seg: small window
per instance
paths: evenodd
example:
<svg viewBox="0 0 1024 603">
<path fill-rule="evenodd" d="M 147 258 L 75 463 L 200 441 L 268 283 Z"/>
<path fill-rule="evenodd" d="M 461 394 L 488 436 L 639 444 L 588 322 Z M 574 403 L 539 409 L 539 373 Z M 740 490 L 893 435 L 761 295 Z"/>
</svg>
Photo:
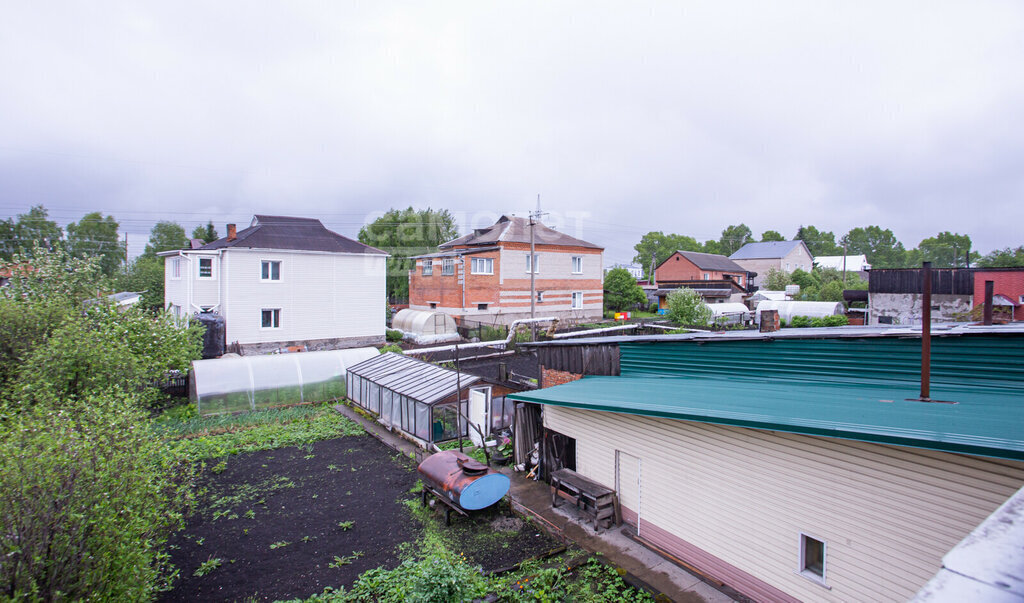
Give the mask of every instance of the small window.
<svg viewBox="0 0 1024 603">
<path fill-rule="evenodd" d="M 262 262 L 261 280 L 268 281 L 276 281 L 280 280 L 280 261 L 265 261 Z"/>
<path fill-rule="evenodd" d="M 436 309 L 437 307 L 437 303 L 435 302 L 431 302 L 429 305 L 431 309 Z"/>
<path fill-rule="evenodd" d="M 581 274 L 583 271 L 583 256 L 572 256 L 572 273 L 577 274 Z"/>
<path fill-rule="evenodd" d="M 180 271 L 181 259 L 176 257 L 170 262 L 171 266 L 171 279 L 180 279 L 181 274 Z"/>
<path fill-rule="evenodd" d="M 442 275 L 455 275 L 454 264 L 454 259 L 450 258 L 446 258 L 442 260 Z"/>
<path fill-rule="evenodd" d="M 572 306 L 571 304 L 572 309 L 582 309 L 583 303 L 583 292 L 573 292 L 572 295 Z"/>
<path fill-rule="evenodd" d="M 539 302 L 543 302 L 543 291 L 536 291 L 536 301 Z"/>
<path fill-rule="evenodd" d="M 199 273 L 198 274 L 199 278 L 212 278 L 213 269 L 212 266 L 212 258 L 200 258 L 198 266 Z"/>
<path fill-rule="evenodd" d="M 493 274 L 493 258 L 471 258 L 471 274 L 486 274 L 488 275 Z"/>
<path fill-rule="evenodd" d="M 891 316 L 879 316 L 878 319 L 878 323 L 881 324 L 894 324 L 893 317 Z"/>
<path fill-rule="evenodd" d="M 826 543 L 805 534 L 800 534 L 800 573 L 805 576 L 821 583 L 825 583 L 826 557 Z"/>
<path fill-rule="evenodd" d="M 433 264 L 432 260 L 423 260 L 422 267 L 422 276 L 431 276 L 433 272 Z"/>
<path fill-rule="evenodd" d="M 526 259 L 526 272 L 529 273 L 531 272 L 531 267 L 533 273 L 539 273 L 539 254 L 533 254 L 532 256 L 527 252 Z"/>
<path fill-rule="evenodd" d="M 488 308 L 488 304 L 486 303 L 478 303 L 477 305 L 477 309 L 483 311 L 487 310 Z"/>
<path fill-rule="evenodd" d="M 280 309 L 263 309 L 261 312 L 261 328 L 280 328 Z"/>
<path fill-rule="evenodd" d="M 703 273 L 703 279 L 706 281 L 710 280 L 710 274 L 708 273 Z"/>
</svg>

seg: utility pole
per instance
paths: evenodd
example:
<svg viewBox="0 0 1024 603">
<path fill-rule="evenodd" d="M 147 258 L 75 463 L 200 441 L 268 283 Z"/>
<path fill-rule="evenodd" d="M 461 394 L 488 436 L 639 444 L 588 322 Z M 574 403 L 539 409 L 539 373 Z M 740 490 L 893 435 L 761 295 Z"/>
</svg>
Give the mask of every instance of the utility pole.
<svg viewBox="0 0 1024 603">
<path fill-rule="evenodd" d="M 529 217 L 530 237 L 530 255 L 529 259 L 530 275 L 530 316 L 531 320 L 535 318 L 536 290 L 535 285 L 535 279 L 537 259 L 535 251 L 535 231 L 534 227 L 538 219 L 543 215 L 540 209 L 540 196 L 538 193 L 537 198 L 537 207 L 535 211 L 530 213 Z M 531 321 L 531 340 L 536 341 L 536 323 Z"/>
<path fill-rule="evenodd" d="M 843 284 L 844 290 L 846 286 L 847 254 L 847 246 L 844 242 L 843 249 L 843 267 L 842 276 Z"/>
</svg>

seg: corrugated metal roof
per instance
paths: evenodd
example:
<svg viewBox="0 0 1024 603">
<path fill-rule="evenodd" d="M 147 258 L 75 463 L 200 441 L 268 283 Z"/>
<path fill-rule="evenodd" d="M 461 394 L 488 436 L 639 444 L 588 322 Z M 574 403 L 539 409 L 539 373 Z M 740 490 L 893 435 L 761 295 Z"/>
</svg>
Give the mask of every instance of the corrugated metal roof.
<svg viewBox="0 0 1024 603">
<path fill-rule="evenodd" d="M 794 240 L 790 241 L 754 242 L 745 244 L 744 246 L 729 256 L 731 260 L 742 259 L 766 259 L 785 258 L 795 247 L 805 244 L 800 240 Z"/>
<path fill-rule="evenodd" d="M 460 245 L 473 245 L 492 244 L 500 242 L 511 242 L 530 243 L 530 227 L 528 218 L 503 215 L 494 225 L 484 228 L 474 230 L 474 232 L 439 245 L 439 249 L 445 249 Z M 533 228 L 535 244 L 540 245 L 556 245 L 600 249 L 601 247 L 592 243 L 578 239 L 557 231 L 537 221 Z"/>
<path fill-rule="evenodd" d="M 724 255 L 689 251 L 678 250 L 677 252 L 696 266 L 703 270 L 710 270 L 730 272 L 746 273 L 746 270 Z"/>
<path fill-rule="evenodd" d="M 753 379 L 737 375 L 733 378 L 586 377 L 579 381 L 535 391 L 510 394 L 510 399 L 560 406 L 838 438 L 1018 460 L 1024 460 L 1024 409 L 1019 392 L 1001 392 L 949 385 L 932 388 L 933 399 L 956 401 L 957 405 L 908 401 L 920 393 L 912 384 L 888 383 L 881 385 Z"/>
<path fill-rule="evenodd" d="M 410 357 L 392 352 L 387 352 L 348 368 L 349 373 L 366 379 L 394 392 L 430 405 L 456 393 L 459 385 L 457 372 Z M 463 373 L 461 377 L 461 386 L 465 388 L 481 380 L 478 376 Z"/>
</svg>

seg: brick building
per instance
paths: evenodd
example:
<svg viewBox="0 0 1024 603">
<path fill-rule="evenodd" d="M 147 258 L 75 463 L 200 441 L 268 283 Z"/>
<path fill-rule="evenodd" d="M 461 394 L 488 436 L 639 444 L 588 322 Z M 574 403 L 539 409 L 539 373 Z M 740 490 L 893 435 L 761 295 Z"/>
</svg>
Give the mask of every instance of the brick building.
<svg viewBox="0 0 1024 603">
<path fill-rule="evenodd" d="M 667 308 L 667 295 L 673 290 L 682 287 L 691 288 L 701 293 L 707 303 L 742 302 L 754 275 L 732 260 L 722 255 L 687 251 L 677 251 L 655 268 L 655 281 L 658 287 L 655 293 L 659 300 L 659 308 Z"/>
<path fill-rule="evenodd" d="M 495 224 L 441 245 L 438 252 L 414 257 L 416 265 L 410 272 L 409 299 L 410 309 L 442 311 L 461 321 L 468 320 L 494 324 L 508 324 L 517 319 L 530 317 L 530 270 L 534 271 L 535 311 L 537 317 L 553 316 L 565 319 L 587 320 L 601 317 L 603 309 L 602 247 L 556 231 L 538 222 L 534 225 L 535 259 L 530 258 L 530 224 L 527 218 L 502 216 Z"/>
<path fill-rule="evenodd" d="M 1019 321 L 1024 320 L 1024 268 L 985 268 L 974 270 L 974 306 L 984 304 L 985 298 L 985 281 L 993 281 L 994 304 L 1011 316 L 1012 320 Z"/>
</svg>

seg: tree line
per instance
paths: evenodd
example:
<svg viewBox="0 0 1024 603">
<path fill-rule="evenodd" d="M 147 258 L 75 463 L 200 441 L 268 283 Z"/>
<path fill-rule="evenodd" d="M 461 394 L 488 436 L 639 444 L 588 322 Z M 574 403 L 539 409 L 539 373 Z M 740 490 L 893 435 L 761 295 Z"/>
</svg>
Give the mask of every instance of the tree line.
<svg viewBox="0 0 1024 603">
<path fill-rule="evenodd" d="M 984 256 L 974 250 L 969 236 L 945 231 L 923 240 L 914 248 L 908 249 L 895 236 L 891 230 L 875 225 L 854 228 L 838 239 L 833 232 L 820 230 L 812 225 L 801 225 L 790 240 L 802 240 L 813 256 L 848 255 L 865 255 L 872 268 L 904 268 L 919 267 L 923 261 L 930 261 L 934 267 L 949 268 L 970 266 L 985 267 L 1003 267 L 1024 266 L 1024 247 L 997 249 Z M 758 242 L 749 227 L 742 224 L 726 226 L 718 240 L 710 240 L 700 243 L 692 236 L 654 231 L 646 233 L 634 247 L 636 253 L 632 262 L 643 267 L 645 276 L 649 277 L 653 258 L 654 265 L 658 265 L 678 250 L 718 254 L 730 256 L 748 243 Z M 767 230 L 761 234 L 760 242 L 782 241 L 787 240 L 779 231 Z"/>
</svg>

